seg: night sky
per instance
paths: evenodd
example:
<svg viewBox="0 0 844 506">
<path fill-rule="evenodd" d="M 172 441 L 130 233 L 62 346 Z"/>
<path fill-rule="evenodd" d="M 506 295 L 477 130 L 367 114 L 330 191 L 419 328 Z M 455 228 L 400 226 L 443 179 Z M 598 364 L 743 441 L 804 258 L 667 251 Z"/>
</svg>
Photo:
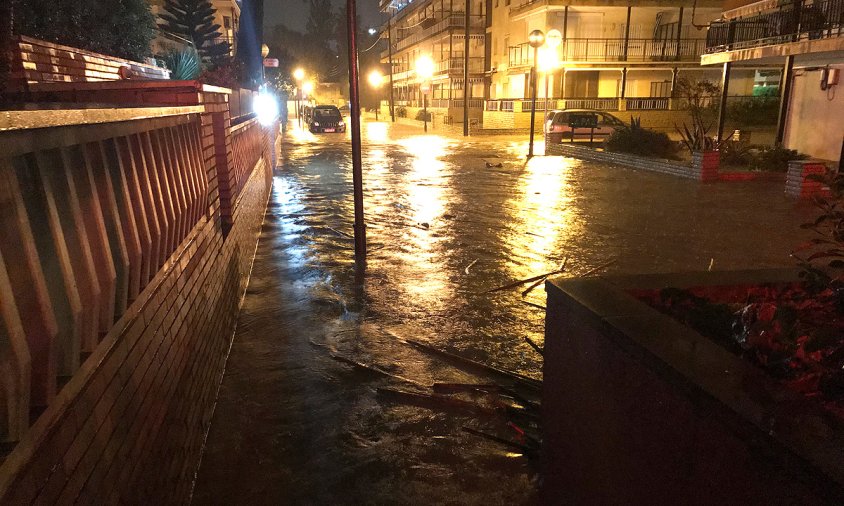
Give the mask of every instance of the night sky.
<svg viewBox="0 0 844 506">
<path fill-rule="evenodd" d="M 281 22 L 290 28 L 299 31 L 304 31 L 306 20 L 308 16 L 308 0 L 265 0 L 264 6 L 265 12 L 265 28 L 270 29 Z M 357 11 L 361 23 L 370 26 L 378 26 L 382 19 L 378 9 L 378 0 L 357 0 Z M 332 0 L 335 11 L 345 15 L 345 0 Z"/>
</svg>

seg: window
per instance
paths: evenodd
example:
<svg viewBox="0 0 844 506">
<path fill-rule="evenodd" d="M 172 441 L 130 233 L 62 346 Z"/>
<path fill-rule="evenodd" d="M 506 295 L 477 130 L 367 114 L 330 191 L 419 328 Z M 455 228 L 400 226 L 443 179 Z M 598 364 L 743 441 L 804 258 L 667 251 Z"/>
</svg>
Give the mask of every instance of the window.
<svg viewBox="0 0 844 506">
<path fill-rule="evenodd" d="M 224 19 L 224 28 L 227 29 L 231 29 L 232 27 L 231 17 L 228 16 L 224 16 L 223 21 Z"/>
</svg>

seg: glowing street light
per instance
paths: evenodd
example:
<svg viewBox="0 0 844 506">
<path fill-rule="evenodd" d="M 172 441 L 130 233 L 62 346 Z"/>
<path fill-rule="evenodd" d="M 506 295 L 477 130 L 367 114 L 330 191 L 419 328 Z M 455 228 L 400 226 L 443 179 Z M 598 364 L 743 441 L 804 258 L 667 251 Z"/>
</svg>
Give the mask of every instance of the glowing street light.
<svg viewBox="0 0 844 506">
<path fill-rule="evenodd" d="M 384 76 L 382 72 L 378 69 L 374 69 L 369 73 L 367 78 L 370 85 L 376 90 L 380 89 L 384 83 Z M 380 97 L 375 97 L 378 98 L 377 104 L 375 110 L 375 120 L 378 121 L 378 114 L 380 106 Z"/>
<path fill-rule="evenodd" d="M 427 107 L 427 95 L 431 88 L 430 80 L 434 73 L 435 65 L 430 56 L 426 55 L 420 55 L 415 63 L 415 69 L 418 79 L 421 81 L 420 86 L 420 90 L 423 95 L 423 121 L 424 133 L 428 130 L 427 124 L 428 120 Z"/>
<path fill-rule="evenodd" d="M 545 43 L 546 38 L 543 31 L 536 29 L 529 33 L 528 40 L 529 44 L 534 50 L 534 64 L 531 70 L 531 104 L 532 102 L 531 112 L 529 149 L 528 158 L 533 157 L 534 137 L 535 119 L 537 84 L 537 73 L 538 51 L 539 47 Z"/>
<path fill-rule="evenodd" d="M 301 68 L 296 68 L 293 72 L 293 76 L 296 83 L 295 93 L 297 112 L 297 119 L 301 129 L 302 123 L 302 118 L 301 95 L 302 91 L 300 82 L 304 79 L 305 75 L 305 70 Z"/>
<path fill-rule="evenodd" d="M 293 76 L 296 81 L 300 81 L 305 78 L 305 73 L 304 69 L 300 68 L 294 69 Z"/>
<path fill-rule="evenodd" d="M 304 96 L 308 96 L 312 93 L 314 89 L 314 85 L 312 81 L 307 81 L 302 85 L 302 89 Z"/>
</svg>

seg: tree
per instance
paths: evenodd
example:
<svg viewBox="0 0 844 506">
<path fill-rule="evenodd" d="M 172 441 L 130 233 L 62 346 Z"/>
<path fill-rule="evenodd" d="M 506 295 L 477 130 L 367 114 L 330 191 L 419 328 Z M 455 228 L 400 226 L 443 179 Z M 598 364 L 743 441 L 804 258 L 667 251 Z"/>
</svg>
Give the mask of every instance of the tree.
<svg viewBox="0 0 844 506">
<path fill-rule="evenodd" d="M 322 81 L 335 82 L 339 76 L 338 66 L 340 58 L 336 51 L 338 39 L 338 22 L 337 17 L 332 8 L 331 0 L 309 0 L 309 15 L 305 25 L 306 56 L 314 73 L 316 73 Z"/>
<path fill-rule="evenodd" d="M 11 0 L 15 33 L 21 34 L 48 41 L 119 57 L 140 61 L 150 54 L 150 43 L 155 36 L 155 21 L 146 0 L 66 0 L 59 2 L 52 0 Z"/>
<path fill-rule="evenodd" d="M 209 0 L 164 0 L 164 12 L 159 15 L 162 21 L 158 26 L 163 30 L 191 41 L 203 60 L 216 62 L 230 53 L 230 45 L 228 41 L 221 40 L 220 25 L 214 23 L 214 15 L 216 11 Z"/>
</svg>

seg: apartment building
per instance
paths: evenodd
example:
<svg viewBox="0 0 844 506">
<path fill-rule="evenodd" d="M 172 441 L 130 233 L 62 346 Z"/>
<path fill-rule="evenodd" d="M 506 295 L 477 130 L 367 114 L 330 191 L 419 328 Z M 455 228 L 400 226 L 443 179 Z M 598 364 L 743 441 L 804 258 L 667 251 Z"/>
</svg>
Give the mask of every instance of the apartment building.
<svg viewBox="0 0 844 506">
<path fill-rule="evenodd" d="M 732 78 L 735 66 L 744 65 L 773 65 L 783 67 L 783 73 L 777 132 L 777 141 L 789 148 L 798 150 L 820 159 L 841 162 L 844 154 L 844 91 L 837 87 L 844 82 L 844 0 L 768 0 L 756 1 L 728 0 L 720 20 L 713 22 L 708 33 L 706 53 L 701 60 L 702 64 L 719 68 L 726 79 L 725 89 L 733 89 Z"/>
<path fill-rule="evenodd" d="M 413 118 L 423 106 L 423 99 L 427 100 L 427 108 L 435 117 L 435 122 L 462 123 L 464 99 L 464 69 L 468 61 L 469 113 L 471 120 L 481 120 L 486 87 L 485 66 L 485 33 L 487 1 L 481 0 L 381 0 L 380 9 L 389 17 L 382 29 L 382 36 L 388 40 L 388 47 L 381 55 L 381 61 L 392 69 L 392 90 L 397 113 Z M 434 61 L 433 77 L 422 79 L 417 71 L 416 63 L 423 55 Z M 466 36 L 470 41 L 468 55 L 465 51 Z M 469 8 L 468 27 L 466 20 L 467 4 Z"/>
<path fill-rule="evenodd" d="M 716 82 L 720 81 L 720 70 L 700 65 L 700 56 L 705 52 L 708 22 L 721 16 L 723 1 L 716 0 L 489 0 L 490 13 L 487 34 L 490 83 L 483 126 L 495 128 L 518 128 L 527 126 L 527 117 L 518 113 L 529 111 L 529 74 L 534 62 L 534 53 L 528 42 L 528 34 L 537 28 L 546 34 L 555 29 L 562 37 L 557 48 L 542 48 L 539 66 L 537 109 L 554 108 L 587 108 L 614 111 L 668 110 L 673 108 L 672 98 L 677 81 L 681 77 L 697 80 L 707 79 Z M 765 78 L 749 68 L 741 74 L 747 88 L 740 92 L 750 94 L 754 85 Z"/>
<path fill-rule="evenodd" d="M 234 56 L 241 10 L 239 0 L 211 0 L 212 6 L 215 10 L 214 23 L 220 26 L 219 31 L 221 35 L 217 42 L 228 42 L 230 46 L 230 54 Z M 165 33 L 160 30 L 153 42 L 153 53 L 158 54 L 170 49 L 177 49 L 185 46 L 189 42 L 173 34 Z M 153 14 L 158 16 L 164 5 L 164 0 L 148 0 Z"/>
</svg>

